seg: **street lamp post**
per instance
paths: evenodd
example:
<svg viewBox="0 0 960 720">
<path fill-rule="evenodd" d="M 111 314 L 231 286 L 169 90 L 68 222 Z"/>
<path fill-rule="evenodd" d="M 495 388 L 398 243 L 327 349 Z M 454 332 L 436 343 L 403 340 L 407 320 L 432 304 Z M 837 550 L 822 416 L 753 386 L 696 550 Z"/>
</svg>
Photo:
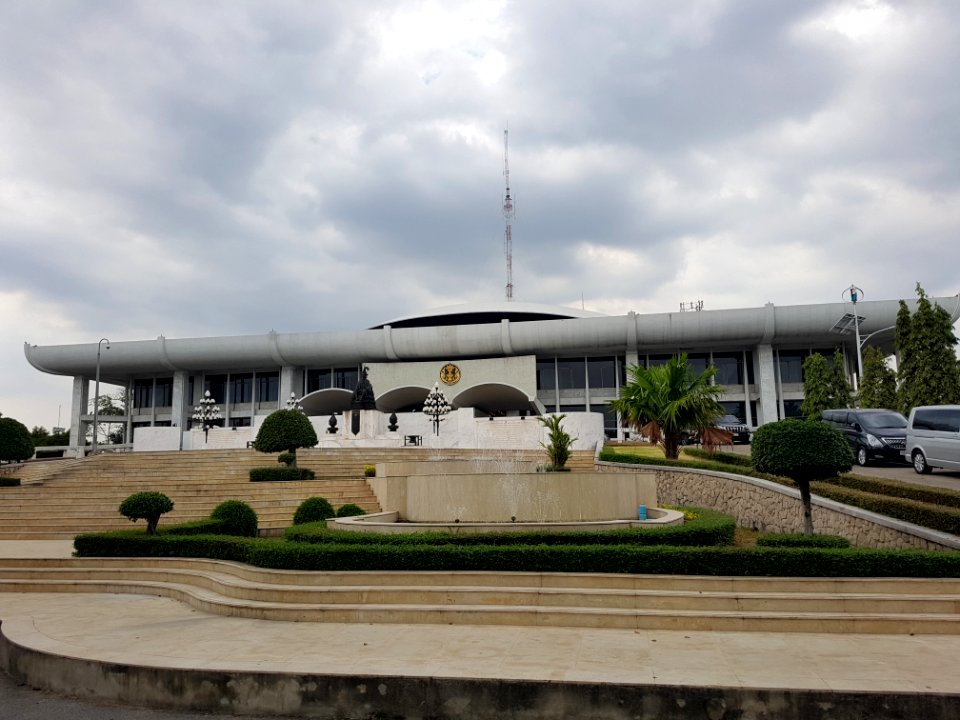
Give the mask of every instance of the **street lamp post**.
<svg viewBox="0 0 960 720">
<path fill-rule="evenodd" d="M 434 387 L 428 395 L 425 401 L 423 413 L 431 417 L 435 435 L 439 436 L 439 426 L 442 421 L 446 419 L 445 416 L 451 411 L 451 407 L 439 387 L 438 383 L 435 383 Z"/>
<path fill-rule="evenodd" d="M 289 398 L 286 402 L 286 409 L 291 410 L 305 414 L 302 406 L 299 400 L 294 392 L 291 392 Z"/>
<path fill-rule="evenodd" d="M 97 453 L 98 437 L 98 419 L 99 397 L 100 373 L 101 353 L 103 343 L 107 343 L 106 349 L 110 349 L 109 339 L 105 338 L 101 338 L 98 343 L 97 348 L 95 379 L 95 393 L 93 409 L 93 437 L 92 441 L 91 454 Z"/>
<path fill-rule="evenodd" d="M 214 421 L 222 419 L 221 412 L 209 390 L 207 390 L 197 406 L 195 406 L 192 418 L 193 420 L 201 423 L 205 434 L 205 445 L 208 438 L 208 431 Z"/>
<path fill-rule="evenodd" d="M 858 301 L 863 297 L 863 290 L 852 284 L 841 296 L 848 297 L 853 305 L 853 314 L 858 366 L 857 385 L 859 386 L 863 373 L 862 353 L 859 329 L 859 319 L 856 306 Z"/>
</svg>

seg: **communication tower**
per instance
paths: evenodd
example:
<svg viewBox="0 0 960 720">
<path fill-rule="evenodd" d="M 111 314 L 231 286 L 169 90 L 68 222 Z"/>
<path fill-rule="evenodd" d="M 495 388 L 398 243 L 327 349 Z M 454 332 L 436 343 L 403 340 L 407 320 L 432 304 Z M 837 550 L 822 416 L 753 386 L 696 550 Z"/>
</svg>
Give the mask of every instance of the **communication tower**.
<svg viewBox="0 0 960 720">
<path fill-rule="evenodd" d="M 510 192 L 508 153 L 508 130 L 504 129 L 504 171 L 506 190 L 503 206 L 503 213 L 505 220 L 504 250 L 505 254 L 507 275 L 506 290 L 506 300 L 510 302 L 513 298 L 512 257 L 512 221 L 514 217 L 514 207 Z"/>
</svg>

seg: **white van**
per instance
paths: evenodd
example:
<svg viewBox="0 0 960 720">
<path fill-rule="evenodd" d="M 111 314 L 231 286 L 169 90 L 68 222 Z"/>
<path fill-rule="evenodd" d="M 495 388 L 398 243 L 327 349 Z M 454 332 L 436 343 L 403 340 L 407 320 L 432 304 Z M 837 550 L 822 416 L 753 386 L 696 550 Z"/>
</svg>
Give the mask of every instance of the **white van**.
<svg viewBox="0 0 960 720">
<path fill-rule="evenodd" d="M 906 432 L 906 441 L 903 453 L 905 459 L 912 463 L 916 472 L 922 474 L 929 473 L 933 467 L 960 471 L 960 405 L 918 406 L 910 412 Z"/>
</svg>

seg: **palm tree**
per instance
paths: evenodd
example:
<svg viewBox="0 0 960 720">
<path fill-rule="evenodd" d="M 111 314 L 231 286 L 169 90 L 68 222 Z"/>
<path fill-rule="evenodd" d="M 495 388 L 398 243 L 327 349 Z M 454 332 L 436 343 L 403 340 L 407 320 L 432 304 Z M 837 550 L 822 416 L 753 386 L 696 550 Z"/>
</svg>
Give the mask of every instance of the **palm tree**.
<svg viewBox="0 0 960 720">
<path fill-rule="evenodd" d="M 650 437 L 652 442 L 662 445 L 666 458 L 675 460 L 678 456 L 684 431 L 701 431 L 710 427 L 725 411 L 716 398 L 724 393 L 724 387 L 710 383 L 717 370 L 712 365 L 697 376 L 690 370 L 685 353 L 669 360 L 666 364 L 649 368 L 634 365 L 628 368 L 629 380 L 620 390 L 620 397 L 609 404 L 637 431 Z"/>
</svg>

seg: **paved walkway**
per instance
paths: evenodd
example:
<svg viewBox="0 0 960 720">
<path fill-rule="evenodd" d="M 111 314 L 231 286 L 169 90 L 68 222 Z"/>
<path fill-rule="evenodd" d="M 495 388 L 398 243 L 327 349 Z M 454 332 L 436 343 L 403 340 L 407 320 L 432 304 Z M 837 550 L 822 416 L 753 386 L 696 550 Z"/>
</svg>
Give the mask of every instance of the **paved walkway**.
<svg viewBox="0 0 960 720">
<path fill-rule="evenodd" d="M 9 637 L 37 648 L 74 657 L 167 668 L 330 674 L 395 675 L 423 677 L 458 677 L 792 689 L 960 693 L 960 636 L 942 636 L 646 631 L 579 628 L 307 623 L 239 619 L 206 614 L 169 599 L 142 595 L 23 593 L 0 593 L 0 618 Z M 0 557 L 68 557 L 72 546 L 69 541 L 0 542 Z"/>
</svg>

